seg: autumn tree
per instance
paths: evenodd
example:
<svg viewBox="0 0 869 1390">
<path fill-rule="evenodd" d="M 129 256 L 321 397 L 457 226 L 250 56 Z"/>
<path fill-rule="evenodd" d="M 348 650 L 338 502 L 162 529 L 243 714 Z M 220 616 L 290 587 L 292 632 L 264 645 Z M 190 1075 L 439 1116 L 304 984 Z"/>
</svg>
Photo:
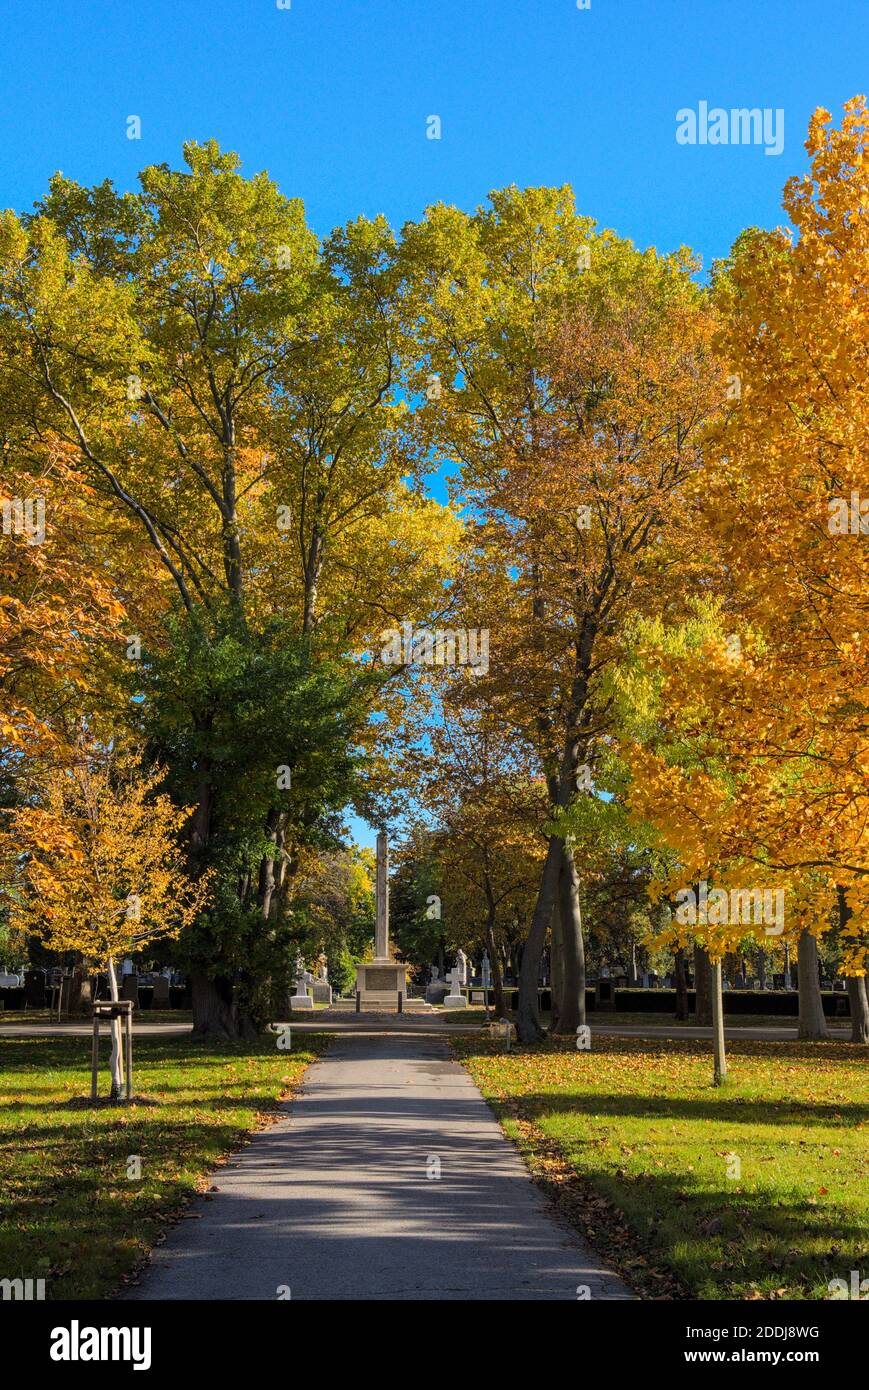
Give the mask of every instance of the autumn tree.
<svg viewBox="0 0 869 1390">
<path fill-rule="evenodd" d="M 533 777 L 530 755 L 505 734 L 486 707 L 467 699 L 470 684 L 477 678 L 458 672 L 447 688 L 440 722 L 432 728 L 420 795 L 439 832 L 437 846 L 442 903 L 448 939 L 458 945 L 484 946 L 490 960 L 496 1013 L 505 1015 L 503 983 L 505 925 L 522 909 L 524 915 L 532 905 L 545 843 L 546 794 L 542 779 Z"/>
<path fill-rule="evenodd" d="M 89 491 L 91 512 L 105 521 L 115 548 L 104 555 L 106 573 L 122 587 L 129 548 L 139 542 L 132 574 L 147 577 L 149 601 L 156 567 L 162 617 L 175 613 L 190 626 L 187 641 L 233 642 L 267 658 L 276 619 L 305 644 L 307 662 L 354 662 L 388 614 L 415 606 L 424 614 L 441 595 L 456 519 L 417 492 L 398 439 L 402 420 L 400 319 L 393 310 L 395 276 L 391 235 L 382 220 L 354 222 L 321 245 L 307 227 L 300 200 L 283 197 L 265 173 L 243 178 L 237 157 L 211 143 L 185 146 L 186 171 L 157 165 L 142 172 L 140 192 L 119 196 L 108 183 L 87 190 L 57 175 L 45 200 L 27 218 L 5 213 L 0 228 L 0 410 L 4 431 L 22 456 L 47 439 L 59 444 Z M 224 957 L 219 922 L 201 922 L 201 948 L 210 970 L 194 972 L 194 1014 L 199 1032 L 247 1026 L 235 999 L 238 957 Z M 292 829 L 276 797 L 263 810 L 254 878 L 261 917 L 267 922 L 280 868 L 292 858 Z M 226 789 L 213 783 L 207 756 L 194 763 L 200 778 L 188 842 L 193 872 L 210 862 L 213 809 Z M 205 740 L 216 710 L 188 691 L 189 743 Z M 165 656 L 171 643 L 158 622 L 149 647 Z M 375 744 L 363 721 L 357 739 Z"/>
<path fill-rule="evenodd" d="M 724 397 L 724 383 L 711 348 L 712 318 L 687 253 L 666 257 L 641 252 L 576 215 L 570 189 L 509 189 L 492 195 L 492 206 L 469 217 L 441 206 L 430 209 L 424 222 L 405 230 L 403 252 L 408 296 L 421 319 L 419 389 L 429 377 L 438 384 L 420 411 L 420 431 L 460 463 L 457 492 L 467 504 L 486 588 L 498 574 L 507 600 L 486 616 L 494 635 L 488 693 L 505 723 L 537 748 L 553 820 L 571 805 L 609 727 L 604 682 L 632 611 L 676 608 L 693 575 L 692 516 L 686 485 L 701 466 L 701 430 Z M 584 989 L 578 872 L 572 849 L 553 823 L 521 970 L 519 1032 L 526 1041 L 540 1036 L 537 990 L 539 961 L 557 899 L 576 997 Z"/>
<path fill-rule="evenodd" d="M 800 1031 L 806 1037 L 826 1033 L 817 980 L 818 938 L 835 926 L 841 941 L 844 973 L 853 980 L 865 976 L 869 882 L 867 855 L 867 601 L 869 576 L 861 495 L 869 430 L 863 368 L 869 324 L 863 300 L 869 265 L 869 115 L 862 97 L 847 104 L 840 131 L 825 111 L 816 112 L 809 129 L 810 172 L 788 182 L 783 200 L 793 228 L 743 234 L 716 279 L 723 324 L 721 344 L 731 366 L 732 404 L 709 443 L 707 468 L 698 497 L 704 527 L 721 560 L 715 587 L 721 615 L 717 631 L 668 671 L 663 718 L 706 750 L 715 767 L 677 768 L 652 753 L 637 784 L 645 787 L 646 814 L 654 801 L 667 809 L 667 838 L 677 849 L 689 881 L 713 865 L 730 867 L 746 883 L 774 886 L 786 894 L 786 932 L 799 947 Z M 863 995 L 850 988 L 858 1019 L 855 1036 L 866 1033 Z"/>
<path fill-rule="evenodd" d="M 102 571 L 79 496 L 80 481 L 57 454 L 43 460 L 43 471 L 30 473 L 7 462 L 2 478 L 4 529 L 0 547 L 0 730 L 5 745 L 7 765 L 18 764 L 25 754 L 29 763 L 61 757 L 66 735 L 85 709 L 93 718 L 102 701 L 100 673 L 109 651 L 122 635 L 125 610 L 120 595 Z"/>
<path fill-rule="evenodd" d="M 112 1000 L 119 999 L 116 960 L 163 939 L 177 937 L 201 908 L 208 885 L 205 876 L 193 883 L 187 878 L 177 833 L 188 812 L 177 808 L 165 793 L 156 792 L 163 775 L 159 772 L 143 773 L 131 756 L 112 756 L 81 745 L 70 750 L 68 766 L 52 773 L 35 804 L 16 806 L 4 827 L 0 842 L 5 870 L 3 889 L 13 929 L 38 936 L 54 950 L 76 950 L 108 974 Z M 111 1096 L 118 1100 L 123 1083 L 119 1020 L 112 1021 Z"/>
</svg>

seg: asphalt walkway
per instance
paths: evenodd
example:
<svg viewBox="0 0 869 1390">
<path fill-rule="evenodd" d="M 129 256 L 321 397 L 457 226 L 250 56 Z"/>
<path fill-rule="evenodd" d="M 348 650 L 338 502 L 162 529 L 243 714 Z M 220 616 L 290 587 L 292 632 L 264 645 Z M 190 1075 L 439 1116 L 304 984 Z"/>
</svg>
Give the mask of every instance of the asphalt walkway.
<svg viewBox="0 0 869 1390">
<path fill-rule="evenodd" d="M 261 1132 L 213 1178 L 218 1192 L 195 1200 L 188 1217 L 174 1228 L 126 1299 L 530 1300 L 625 1299 L 634 1295 L 551 1210 L 469 1076 L 449 1057 L 445 1042 L 428 1032 L 374 1032 L 339 1034 L 330 1051 L 307 1071 L 303 1088 L 277 1124 Z"/>
</svg>

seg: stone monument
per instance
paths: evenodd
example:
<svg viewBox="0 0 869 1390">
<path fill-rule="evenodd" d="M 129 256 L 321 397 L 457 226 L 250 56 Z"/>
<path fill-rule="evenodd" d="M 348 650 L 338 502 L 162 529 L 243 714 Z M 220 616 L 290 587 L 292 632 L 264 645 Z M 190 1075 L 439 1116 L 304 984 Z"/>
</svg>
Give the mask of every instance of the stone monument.
<svg viewBox="0 0 869 1390">
<path fill-rule="evenodd" d="M 450 992 L 450 987 L 445 981 L 440 979 L 438 967 L 435 965 L 431 967 L 431 977 L 425 991 L 425 1002 L 437 1005 L 442 1003 L 444 996 Z"/>
<path fill-rule="evenodd" d="M 291 1009 L 295 1011 L 308 1010 L 314 1010 L 314 1001 L 307 993 L 307 975 L 301 957 L 297 957 L 296 974 L 296 991 L 290 1000 Z"/>
<path fill-rule="evenodd" d="M 456 956 L 456 967 L 460 977 L 458 983 L 466 986 L 469 982 L 469 964 L 467 956 L 460 947 Z"/>
<path fill-rule="evenodd" d="M 407 967 L 391 958 L 389 954 L 388 929 L 389 921 L 388 886 L 388 848 L 386 832 L 382 831 L 377 835 L 376 852 L 376 899 L 375 954 L 374 960 L 358 964 L 356 983 L 359 1009 L 402 1010 L 407 1004 Z"/>
<path fill-rule="evenodd" d="M 460 988 L 463 983 L 463 972 L 461 967 L 458 963 L 448 976 L 450 984 L 450 993 L 443 999 L 444 1008 L 467 1008 L 467 998 Z"/>
<path fill-rule="evenodd" d="M 322 952 L 318 958 L 317 976 L 312 983 L 313 999 L 315 1004 L 319 1003 L 328 1005 L 332 1005 L 332 990 L 328 981 L 327 958 Z"/>
</svg>

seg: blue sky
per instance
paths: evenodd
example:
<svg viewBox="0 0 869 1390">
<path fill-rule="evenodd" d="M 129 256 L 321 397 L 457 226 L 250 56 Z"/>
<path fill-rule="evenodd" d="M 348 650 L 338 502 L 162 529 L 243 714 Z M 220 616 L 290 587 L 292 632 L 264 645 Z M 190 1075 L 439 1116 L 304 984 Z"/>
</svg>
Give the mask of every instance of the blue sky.
<svg viewBox="0 0 869 1390">
<path fill-rule="evenodd" d="M 778 223 L 780 190 L 786 176 L 804 165 L 803 143 L 808 116 L 819 103 L 836 112 L 846 98 L 869 87 L 869 4 L 862 0 L 595 0 L 579 11 L 575 0 L 292 0 L 288 11 L 266 0 L 4 0 L 0 95 L 0 203 L 22 209 L 32 204 L 55 169 L 86 183 L 110 176 L 122 187 L 134 187 L 137 170 L 149 162 L 179 162 L 182 141 L 213 137 L 240 153 L 249 172 L 266 167 L 286 192 L 303 196 L 314 229 L 322 233 L 354 214 L 384 212 L 396 226 L 439 198 L 473 209 L 493 186 L 572 182 L 581 209 L 640 243 L 667 249 L 686 241 L 709 259 L 726 251 L 742 226 Z M 786 150 L 776 158 L 757 147 L 677 146 L 675 112 L 704 100 L 715 105 L 784 109 Z M 426 140 L 426 117 L 441 116 L 442 139 Z M 125 136 L 129 114 L 142 118 L 142 139 Z"/>
<path fill-rule="evenodd" d="M 804 168 L 807 118 L 819 104 L 838 114 L 845 99 L 869 87 L 869 2 L 862 0 L 598 0 L 580 11 L 575 0 L 291 0 L 288 10 L 266 0 L 4 0 L 0 92 L 0 205 L 25 210 L 41 195 L 56 168 L 85 184 L 111 177 L 121 189 L 135 187 L 137 170 L 153 162 L 179 163 L 184 140 L 212 138 L 240 153 L 248 174 L 265 167 L 286 193 L 304 198 L 311 224 L 321 235 L 351 216 L 384 212 L 396 228 L 438 199 L 471 209 L 504 184 L 573 184 L 580 210 L 638 243 L 666 250 L 688 243 L 708 261 L 725 253 L 742 227 L 782 222 L 779 194 L 787 176 Z M 681 145 L 676 142 L 676 112 L 704 101 L 711 106 L 783 109 L 785 151 L 770 157 L 761 146 Z M 441 140 L 426 139 L 427 118 L 441 117 Z M 141 118 L 141 139 L 127 139 L 127 118 Z"/>
</svg>

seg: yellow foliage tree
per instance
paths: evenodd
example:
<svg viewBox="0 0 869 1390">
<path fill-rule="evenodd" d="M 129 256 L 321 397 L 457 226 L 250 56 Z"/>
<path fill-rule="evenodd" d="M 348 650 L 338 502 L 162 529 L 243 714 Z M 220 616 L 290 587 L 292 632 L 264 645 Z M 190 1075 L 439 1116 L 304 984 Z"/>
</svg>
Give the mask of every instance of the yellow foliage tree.
<svg viewBox="0 0 869 1390">
<path fill-rule="evenodd" d="M 156 770 L 144 775 L 131 755 L 100 756 L 92 750 L 76 749 L 64 770 L 55 770 L 47 780 L 39 804 L 16 807 L 0 841 L 7 870 L 4 888 L 12 929 L 37 935 L 56 951 L 76 950 L 108 973 L 113 1001 L 119 999 L 115 960 L 160 939 L 173 938 L 192 921 L 205 900 L 207 877 L 192 882 L 186 875 L 177 835 L 190 810 L 176 808 L 166 794 L 154 794 L 163 774 Z M 120 1024 L 112 1023 L 112 1098 L 118 1098 L 121 1090 Z"/>
<path fill-rule="evenodd" d="M 795 229 L 744 233 L 717 283 L 724 327 L 722 346 L 731 367 L 733 407 L 713 439 L 696 498 L 720 560 L 721 629 L 668 672 L 661 727 L 704 752 L 706 767 L 675 764 L 663 751 L 647 749 L 634 760 L 636 810 L 657 821 L 678 859 L 683 884 L 713 876 L 720 887 L 779 886 L 787 895 L 786 930 L 798 939 L 801 981 L 817 978 L 817 936 L 837 923 L 853 1009 L 866 1042 L 865 968 L 869 946 L 869 719 L 869 499 L 861 499 L 869 450 L 869 401 L 864 384 L 869 328 L 865 289 L 869 279 L 869 112 L 862 96 L 848 103 L 838 131 L 825 110 L 816 111 L 809 128 L 810 173 L 787 183 L 783 202 Z M 708 924 L 710 951 L 719 956 L 745 926 Z M 812 1036 L 825 1030 L 818 991 L 806 1018 L 801 987 L 801 1032 Z"/>
</svg>

